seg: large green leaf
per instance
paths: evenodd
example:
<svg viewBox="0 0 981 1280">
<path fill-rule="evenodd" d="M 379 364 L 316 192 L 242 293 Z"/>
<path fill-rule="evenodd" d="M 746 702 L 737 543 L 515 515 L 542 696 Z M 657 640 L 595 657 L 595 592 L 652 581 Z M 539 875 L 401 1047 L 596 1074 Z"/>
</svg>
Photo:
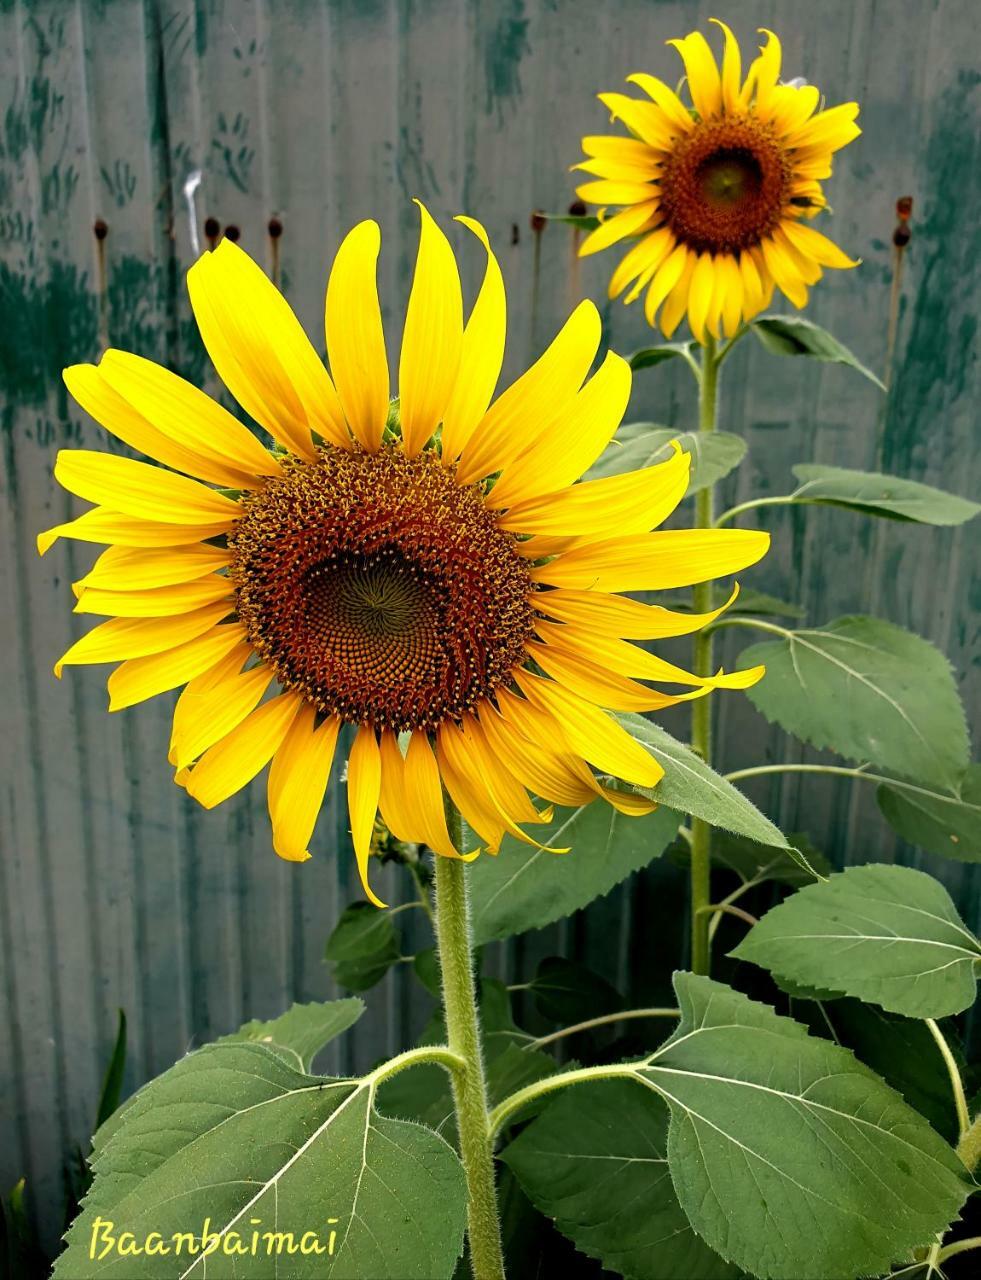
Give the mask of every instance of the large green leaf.
<svg viewBox="0 0 981 1280">
<path fill-rule="evenodd" d="M 881 1274 L 894 1259 L 930 1242 L 951 1223 L 972 1188 L 970 1177 L 951 1149 L 904 1100 L 848 1051 L 811 1035 L 798 1023 L 708 978 L 679 973 L 674 980 L 682 1016 L 678 1030 L 654 1055 L 632 1068 L 639 1080 L 661 1093 L 671 1110 L 667 1155 L 675 1190 L 691 1225 L 713 1249 L 757 1276 L 786 1280 L 819 1280 Z"/>
<path fill-rule="evenodd" d="M 937 1018 L 960 1012 L 974 1003 L 981 945 L 965 926 L 944 887 L 929 875 L 914 869 L 892 865 L 854 866 L 799 891 L 768 912 L 746 935 L 731 955 L 757 964 L 791 981 L 841 992 L 909 1017 Z"/>
<path fill-rule="evenodd" d="M 314 1058 L 326 1044 L 353 1025 L 363 1014 L 365 1006 L 361 999 L 352 998 L 333 1001 L 303 1004 L 297 1002 L 283 1015 L 271 1021 L 253 1020 L 244 1024 L 239 1030 L 219 1039 L 216 1043 L 252 1042 L 264 1044 L 271 1048 L 284 1050 L 302 1070 L 309 1071 Z"/>
<path fill-rule="evenodd" d="M 939 526 L 960 525 L 981 512 L 981 506 L 968 500 L 922 483 L 878 473 L 870 473 L 816 464 L 800 464 L 791 468 L 802 486 L 789 497 L 795 503 L 831 505 L 878 516 Z"/>
<path fill-rule="evenodd" d="M 745 884 L 749 882 L 760 883 L 770 881 L 794 887 L 811 883 L 817 878 L 830 874 L 832 867 L 825 855 L 815 848 L 804 833 L 792 833 L 787 835 L 788 848 L 776 848 L 725 832 L 718 832 L 711 842 L 711 865 L 733 872 Z M 689 868 L 691 861 L 690 847 L 680 839 L 670 848 L 668 856 L 676 865 Z"/>
<path fill-rule="evenodd" d="M 742 461 L 748 447 L 741 436 L 723 432 L 702 433 L 678 430 L 652 423 L 640 422 L 621 427 L 614 439 L 587 474 L 586 479 L 595 479 L 641 469 L 667 461 L 673 454 L 672 443 L 677 442 L 683 451 L 691 454 L 691 472 L 688 490 L 689 495 L 716 483 L 727 475 Z"/>
<path fill-rule="evenodd" d="M 854 999 L 834 997 L 818 1007 L 813 1003 L 796 1001 L 792 1007 L 794 1017 L 807 1023 L 813 1034 L 829 1037 L 855 1053 L 857 1057 L 901 1093 L 909 1104 L 929 1121 L 935 1130 L 954 1145 L 958 1138 L 958 1123 L 948 1070 L 925 1021 L 892 1014 Z M 948 1025 L 943 1032 L 953 1052 L 959 1054 L 955 1030 Z"/>
<path fill-rule="evenodd" d="M 801 317 L 777 315 L 759 316 L 751 322 L 751 328 L 763 346 L 769 353 L 782 356 L 804 356 L 824 362 L 840 363 L 849 366 L 885 390 L 884 385 L 875 374 L 859 362 L 853 353 L 823 328 Z"/>
<path fill-rule="evenodd" d="M 503 1151 L 501 1159 L 510 1167 L 534 1205 L 583 1251 L 628 1280 L 728 1280 L 739 1271 L 710 1250 L 691 1228 L 675 1194 L 667 1162 L 668 1112 L 661 1098 L 633 1081 L 595 1082 L 565 1091 Z"/>
<path fill-rule="evenodd" d="M 981 861 L 981 764 L 970 764 L 951 794 L 930 791 L 922 787 L 881 785 L 877 791 L 878 804 L 887 821 L 904 839 L 936 854 L 965 861 Z"/>
<path fill-rule="evenodd" d="M 483 856 L 466 869 L 470 881 L 475 941 L 479 943 L 538 928 L 579 910 L 659 855 L 675 835 L 680 821 L 678 815 L 663 807 L 644 817 L 627 817 L 616 812 L 610 805 L 597 801 L 578 809 L 557 809 L 553 823 L 533 829 L 537 840 L 555 847 L 571 849 L 563 856 L 545 852 L 506 836 L 496 857 Z"/>
<path fill-rule="evenodd" d="M 317 1232 L 326 1246 L 332 1220 L 337 1231 L 333 1256 L 284 1252 L 278 1267 L 296 1280 L 329 1275 L 334 1280 L 426 1280 L 451 1276 L 462 1246 L 465 1217 L 465 1184 L 459 1159 L 444 1140 L 423 1127 L 380 1116 L 373 1107 L 375 1074 L 356 1081 L 308 1076 L 263 1045 L 226 1043 L 202 1047 L 144 1088 L 94 1160 L 95 1182 L 53 1273 L 57 1280 L 89 1280 L 126 1273 L 127 1280 L 176 1276 L 265 1280 L 277 1266 L 263 1250 L 244 1256 L 186 1254 L 178 1267 L 173 1256 L 89 1257 L 95 1218 L 111 1219 L 116 1236 L 127 1230 L 140 1239 L 155 1231 L 168 1243 L 175 1232 L 201 1233 L 206 1220 L 228 1248 L 234 1230 L 247 1248 L 253 1231 L 291 1233 L 297 1246 L 306 1232 Z"/>
<path fill-rule="evenodd" d="M 340 917 L 327 942 L 325 956 L 336 983 L 353 991 L 364 991 L 377 984 L 400 958 L 400 946 L 390 912 L 380 910 L 367 902 L 357 902 L 347 907 Z"/>
<path fill-rule="evenodd" d="M 857 761 L 870 762 L 916 780 L 952 789 L 967 765 L 969 748 L 964 714 L 948 661 L 929 641 L 890 623 L 869 617 L 849 615 L 817 628 L 787 632 L 782 638 L 751 646 L 740 655 L 741 666 L 766 665 L 766 676 L 746 693 L 766 718 L 813 745 Z"/>
<path fill-rule="evenodd" d="M 656 758 L 665 770 L 664 776 L 653 789 L 634 788 L 674 810 L 701 818 L 712 825 L 778 848 L 788 849 L 787 840 L 776 826 L 759 811 L 745 795 L 714 771 L 688 747 L 676 740 L 658 724 L 634 713 L 621 713 L 617 717 L 624 728 Z"/>
</svg>

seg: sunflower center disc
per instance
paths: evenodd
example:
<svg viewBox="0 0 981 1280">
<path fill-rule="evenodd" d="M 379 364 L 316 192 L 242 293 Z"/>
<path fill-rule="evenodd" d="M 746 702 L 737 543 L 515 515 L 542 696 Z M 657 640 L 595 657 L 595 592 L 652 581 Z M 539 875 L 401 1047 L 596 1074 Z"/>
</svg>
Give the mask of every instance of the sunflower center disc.
<svg viewBox="0 0 981 1280">
<path fill-rule="evenodd" d="M 257 653 L 273 668 L 282 687 L 300 692 L 322 712 L 397 730 L 432 729 L 448 717 L 459 717 L 508 680 L 532 631 L 532 582 L 513 536 L 498 529 L 476 486 L 462 488 L 432 450 L 408 460 L 399 447 L 386 446 L 374 454 L 323 446 L 315 463 L 285 459 L 282 474 L 243 498 L 243 515 L 229 539 L 239 616 Z"/>
<path fill-rule="evenodd" d="M 770 128 L 749 118 L 729 119 L 699 123 L 666 160 L 661 180 L 662 202 L 670 227 L 682 240 L 700 252 L 730 252 L 754 246 L 777 225 L 788 196 L 789 165 Z"/>
</svg>

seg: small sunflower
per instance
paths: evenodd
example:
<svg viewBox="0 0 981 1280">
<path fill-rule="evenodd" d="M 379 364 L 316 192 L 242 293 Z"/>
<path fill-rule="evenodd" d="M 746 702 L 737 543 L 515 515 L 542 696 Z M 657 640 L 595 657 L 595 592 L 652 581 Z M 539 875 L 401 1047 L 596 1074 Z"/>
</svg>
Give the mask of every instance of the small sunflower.
<svg viewBox="0 0 981 1280">
<path fill-rule="evenodd" d="M 447 238 L 420 204 L 422 227 L 399 360 L 399 400 L 393 402 L 375 274 L 381 234 L 372 220 L 356 225 L 337 251 L 326 294 L 327 371 L 287 303 L 248 255 L 227 239 L 193 265 L 187 280 L 194 313 L 215 368 L 238 403 L 272 439 L 269 446 L 216 402 L 168 370 L 137 355 L 110 349 L 98 364 L 66 369 L 65 382 L 83 408 L 125 443 L 163 466 L 87 449 L 59 452 L 54 475 L 71 493 L 99 505 L 38 538 L 42 555 L 59 536 L 110 544 L 75 587 L 77 612 L 109 617 L 74 644 L 56 665 L 120 662 L 107 680 L 112 711 L 184 685 L 175 709 L 170 756 L 179 784 L 209 809 L 235 793 L 269 765 L 268 794 L 274 848 L 284 859 L 305 861 L 342 725 L 354 727 L 346 780 L 357 865 L 369 897 L 367 866 L 377 811 L 396 837 L 459 858 L 444 820 L 443 786 L 490 853 L 506 832 L 537 846 L 522 826 L 548 820 L 550 802 L 577 806 L 599 797 L 628 815 L 650 811 L 651 803 L 610 781 L 654 786 L 663 769 L 604 709 L 654 710 L 720 687 L 747 688 L 762 669 L 700 680 L 630 642 L 693 632 L 717 616 L 674 613 L 618 593 L 684 586 L 743 569 L 766 553 L 765 533 L 727 530 L 651 532 L 678 504 L 688 484 L 688 454 L 636 473 L 574 484 L 613 437 L 628 401 L 630 368 L 613 353 L 587 378 L 600 340 L 600 315 L 582 302 L 537 363 L 491 403 L 505 348 L 505 294 L 501 273 L 481 224 L 460 218 L 487 251 L 484 280 L 465 324 L 457 264 Z M 662 693 L 641 680 L 688 689 Z"/>
<path fill-rule="evenodd" d="M 688 108 L 666 83 L 642 72 L 627 77 L 647 94 L 647 101 L 616 92 L 597 96 L 630 131 L 632 137 L 596 136 L 582 139 L 587 159 L 575 167 L 597 177 L 576 190 L 581 200 L 604 207 L 621 206 L 582 242 L 581 255 L 593 254 L 620 241 L 637 239 L 610 278 L 609 294 L 616 298 L 632 283 L 624 302 L 634 302 L 646 289 L 645 316 L 653 327 L 660 311 L 660 328 L 670 338 L 686 313 L 693 336 L 702 343 L 706 334 L 729 336 L 768 305 L 777 286 L 798 309 L 806 305 L 809 287 L 822 277 L 822 267 L 845 268 L 856 266 L 833 242 L 805 223 L 826 206 L 820 183 L 831 175 L 831 155 L 859 135 L 856 102 L 819 111 L 820 91 L 812 85 L 780 82 L 781 45 L 772 31 L 743 81 L 739 46 L 729 27 L 713 19 L 725 35 L 721 71 L 704 36 L 697 31 L 672 42 L 683 60 L 692 107 Z"/>
</svg>

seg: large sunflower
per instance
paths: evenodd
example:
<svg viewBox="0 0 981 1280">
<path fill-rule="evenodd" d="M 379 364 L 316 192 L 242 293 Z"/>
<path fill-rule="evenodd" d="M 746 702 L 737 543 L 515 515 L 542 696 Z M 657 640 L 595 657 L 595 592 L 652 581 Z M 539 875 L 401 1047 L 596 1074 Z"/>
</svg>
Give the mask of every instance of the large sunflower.
<svg viewBox="0 0 981 1280">
<path fill-rule="evenodd" d="M 776 286 L 798 307 L 803 307 L 823 267 L 846 268 L 857 265 L 826 237 L 805 223 L 826 206 L 820 183 L 831 175 L 832 154 L 859 135 L 856 102 L 818 111 L 821 95 L 813 85 L 780 82 L 781 45 L 772 31 L 743 81 L 739 46 L 728 26 L 713 19 L 725 34 L 721 71 L 704 36 L 697 31 L 672 42 L 682 57 L 692 106 L 688 108 L 667 84 L 642 72 L 627 77 L 647 94 L 647 100 L 606 92 L 598 97 L 634 136 L 586 136 L 582 146 L 589 158 L 576 167 L 598 178 L 577 188 L 580 199 L 604 207 L 621 207 L 585 239 L 579 252 L 589 255 L 623 240 L 637 240 L 616 269 L 608 286 L 612 298 L 632 284 L 624 302 L 633 302 L 646 290 L 645 315 L 653 326 L 660 310 L 660 328 L 670 338 L 686 312 L 694 338 L 728 335 L 769 305 Z"/>
<path fill-rule="evenodd" d="M 359 869 L 369 897 L 367 866 L 376 811 L 395 835 L 458 858 L 445 822 L 442 785 L 490 852 L 507 832 L 536 845 L 522 827 L 548 818 L 532 799 L 578 806 L 598 796 L 628 815 L 649 811 L 650 802 L 610 784 L 615 779 L 651 787 L 663 771 L 603 709 L 651 710 L 722 687 L 746 688 L 761 669 L 701 680 L 627 641 L 688 634 L 716 617 L 676 613 L 616 593 L 682 586 L 743 569 L 766 553 L 768 535 L 747 531 L 649 531 L 675 509 L 689 482 L 687 454 L 631 475 L 573 484 L 613 437 L 627 403 L 631 372 L 614 353 L 587 379 L 601 337 L 598 312 L 583 301 L 539 360 L 491 404 L 506 340 L 502 275 L 481 224 L 460 217 L 486 249 L 486 273 L 465 325 L 457 265 L 448 240 L 421 205 L 422 228 L 401 346 L 398 401 L 393 401 L 375 278 L 380 232 L 371 220 L 355 226 L 338 249 L 326 293 L 327 371 L 288 305 L 255 263 L 228 240 L 202 256 L 187 276 L 191 300 L 204 342 L 226 387 L 275 443 L 270 447 L 204 393 L 155 363 L 118 350 L 65 371 L 66 384 L 82 407 L 125 443 L 165 466 L 86 449 L 60 452 L 54 474 L 69 491 L 99 505 L 38 538 L 42 554 L 59 536 L 111 544 L 76 586 L 77 612 L 110 616 L 71 647 L 58 664 L 120 662 L 108 679 L 111 711 L 185 684 L 176 706 L 170 757 L 178 782 L 207 808 L 236 793 L 269 763 L 268 797 L 276 852 L 303 861 L 323 799 L 341 725 L 355 726 L 346 779 L 351 828 Z M 632 677 L 690 690 L 661 693 Z"/>
</svg>

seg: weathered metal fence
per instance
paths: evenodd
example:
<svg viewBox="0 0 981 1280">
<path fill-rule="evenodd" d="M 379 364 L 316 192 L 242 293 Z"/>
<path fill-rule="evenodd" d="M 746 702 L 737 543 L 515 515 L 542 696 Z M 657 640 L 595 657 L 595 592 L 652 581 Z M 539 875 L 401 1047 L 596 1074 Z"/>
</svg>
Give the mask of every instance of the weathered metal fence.
<svg viewBox="0 0 981 1280">
<path fill-rule="evenodd" d="M 50 479 L 54 452 L 65 444 L 103 445 L 105 435 L 68 403 L 59 370 L 114 344 L 142 352 L 216 389 L 193 327 L 182 277 L 210 235 L 236 235 L 280 283 L 315 339 L 321 332 L 325 270 L 345 228 L 366 215 L 382 224 L 381 296 L 391 336 L 400 326 L 416 239 L 415 194 L 441 218 L 465 210 L 486 222 L 502 261 L 510 297 L 509 371 L 539 351 L 580 295 L 600 300 L 611 344 L 627 352 L 646 340 L 642 316 L 602 302 L 609 261 L 575 262 L 575 231 L 559 224 L 533 233 L 529 212 L 568 207 L 579 138 L 606 118 L 593 95 L 635 70 L 671 67 L 664 40 L 703 24 L 716 8 L 689 2 L 554 0 L 8 0 L 0 6 L 0 252 L 4 706 L 0 922 L 3 970 L 0 1051 L 0 1189 L 26 1174 L 50 1233 L 57 1232 L 63 1154 L 87 1137 L 118 1006 L 130 1015 L 129 1088 L 164 1068 L 190 1045 L 297 1000 L 333 995 L 321 957 L 328 926 L 357 891 L 347 848 L 340 786 L 318 830 L 319 857 L 299 869 L 272 856 L 261 788 L 206 814 L 174 787 L 165 763 L 170 699 L 109 718 L 102 683 L 88 670 L 54 681 L 50 666 L 77 633 L 68 586 L 91 557 L 83 546 L 60 544 L 39 562 L 33 535 L 67 515 L 71 504 Z M 745 433 L 752 453 L 727 486 L 730 500 L 787 490 L 792 462 L 811 460 L 895 471 L 974 496 L 981 490 L 975 425 L 978 172 L 976 16 L 968 0 L 826 0 L 822 5 L 768 1 L 726 13 L 746 41 L 758 25 L 779 29 L 789 70 L 819 82 L 831 102 L 859 98 L 865 135 L 842 156 L 831 190 L 837 239 L 865 265 L 821 284 L 811 313 L 880 370 L 886 359 L 896 197 L 914 196 L 889 398 L 841 367 L 774 361 L 747 347 L 728 365 L 723 427 Z M 812 622 L 866 610 L 923 631 L 952 658 L 968 708 L 980 707 L 976 531 L 923 529 L 817 510 L 771 515 L 775 549 L 751 584 L 804 604 Z M 575 920 L 504 948 L 491 962 L 503 973 L 525 973 L 538 956 L 560 947 L 641 993 L 682 958 L 678 925 L 647 929 L 668 867 L 656 865 Z M 870 787 L 788 776 L 753 795 L 787 829 L 803 829 L 838 862 L 918 857 L 898 844 L 878 816 Z M 429 1008 L 403 967 L 387 979 L 333 1065 L 362 1064 L 406 1041 Z M 738 694 L 717 697 L 718 737 L 727 763 L 783 759 L 795 752 Z M 638 377 L 631 415 L 687 427 L 693 404 L 682 373 L 654 371 Z M 968 918 L 978 921 L 980 877 L 974 867 L 930 859 Z M 465 282 L 473 290 L 482 266 L 472 252 Z"/>
</svg>

